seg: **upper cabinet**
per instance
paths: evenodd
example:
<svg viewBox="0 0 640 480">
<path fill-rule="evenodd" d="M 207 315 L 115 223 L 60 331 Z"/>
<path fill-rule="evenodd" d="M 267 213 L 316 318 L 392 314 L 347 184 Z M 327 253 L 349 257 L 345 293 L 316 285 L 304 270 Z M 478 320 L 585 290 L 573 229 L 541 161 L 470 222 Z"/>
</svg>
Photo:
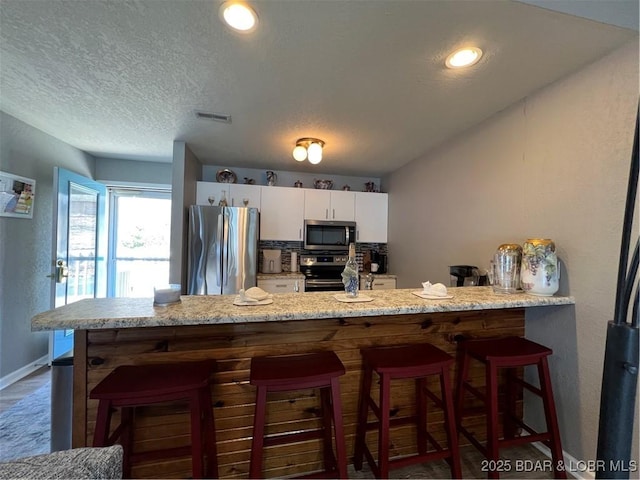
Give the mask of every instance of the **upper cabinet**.
<svg viewBox="0 0 640 480">
<path fill-rule="evenodd" d="M 384 193 L 355 192 L 355 218 L 357 231 L 356 242 L 377 243 L 387 243 L 388 207 L 388 194 Z"/>
<path fill-rule="evenodd" d="M 260 187 L 261 197 L 260 240 L 267 240 L 294 241 L 303 241 L 304 204 L 304 190 L 297 188 L 293 188 L 269 186 Z"/>
<path fill-rule="evenodd" d="M 257 208 L 261 208 L 261 188 L 253 185 L 237 184 L 213 182 L 206 182 L 198 181 L 196 189 L 196 204 L 201 205 L 219 205 L 220 200 L 224 197 L 228 206 L 240 207 L 244 206 Z"/>
<path fill-rule="evenodd" d="M 262 189 L 254 185 L 242 184 L 233 184 L 231 188 L 231 201 L 227 203 L 231 206 L 240 207 L 245 206 L 261 209 L 261 191 Z"/>
<path fill-rule="evenodd" d="M 213 182 L 197 182 L 196 201 L 197 205 L 210 205 L 209 198 L 217 206 L 224 195 L 229 206 L 245 206 L 259 208 L 261 213 L 260 226 L 260 240 L 295 241 L 303 241 L 304 219 L 320 220 L 355 221 L 357 230 L 356 241 L 364 243 L 387 243 L 388 205 L 388 194 L 380 193 L 324 190 L 269 186 L 262 186 Z"/>
<path fill-rule="evenodd" d="M 304 218 L 314 220 L 325 220 L 354 221 L 355 217 L 355 192 L 347 191 L 334 191 L 318 189 L 304 189 Z"/>
<path fill-rule="evenodd" d="M 198 181 L 196 187 L 196 205 L 212 205 L 217 206 L 221 198 L 224 189 L 227 194 L 229 189 L 229 184 Z"/>
</svg>

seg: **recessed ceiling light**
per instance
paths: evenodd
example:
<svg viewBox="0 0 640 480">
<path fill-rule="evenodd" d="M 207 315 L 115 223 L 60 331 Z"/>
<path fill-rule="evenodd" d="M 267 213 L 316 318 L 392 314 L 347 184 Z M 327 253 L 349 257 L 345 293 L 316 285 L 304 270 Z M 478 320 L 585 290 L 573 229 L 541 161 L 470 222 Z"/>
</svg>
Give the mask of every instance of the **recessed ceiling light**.
<svg viewBox="0 0 640 480">
<path fill-rule="evenodd" d="M 220 18 L 233 29 L 242 32 L 250 32 L 254 30 L 258 21 L 257 15 L 253 9 L 245 3 L 237 1 L 227 1 L 221 5 L 219 12 Z"/>
<path fill-rule="evenodd" d="M 446 60 L 445 63 L 448 68 L 460 68 L 469 66 L 473 65 L 479 61 L 482 56 L 482 50 L 476 47 L 467 47 L 458 50 L 449 55 Z"/>
</svg>

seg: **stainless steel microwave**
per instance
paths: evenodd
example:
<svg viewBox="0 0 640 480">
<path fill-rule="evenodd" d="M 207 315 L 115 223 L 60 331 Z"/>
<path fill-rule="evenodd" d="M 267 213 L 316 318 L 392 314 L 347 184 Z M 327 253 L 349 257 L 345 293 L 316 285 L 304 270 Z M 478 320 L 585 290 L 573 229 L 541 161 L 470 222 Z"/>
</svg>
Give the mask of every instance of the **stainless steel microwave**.
<svg viewBox="0 0 640 480">
<path fill-rule="evenodd" d="M 356 222 L 336 221 L 304 220 L 304 249 L 311 250 L 338 251 L 347 251 L 350 243 L 355 243 L 356 239 Z"/>
</svg>

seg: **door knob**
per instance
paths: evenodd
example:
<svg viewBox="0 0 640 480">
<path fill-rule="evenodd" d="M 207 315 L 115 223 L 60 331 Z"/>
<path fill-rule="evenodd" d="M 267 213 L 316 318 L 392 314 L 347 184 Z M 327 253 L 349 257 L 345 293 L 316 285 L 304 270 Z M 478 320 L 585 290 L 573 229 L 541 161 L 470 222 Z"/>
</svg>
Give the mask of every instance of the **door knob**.
<svg viewBox="0 0 640 480">
<path fill-rule="evenodd" d="M 68 269 L 65 265 L 63 260 L 58 260 L 55 269 L 55 273 L 47 276 L 47 278 L 55 278 L 56 283 L 66 283 L 68 275 Z"/>
</svg>

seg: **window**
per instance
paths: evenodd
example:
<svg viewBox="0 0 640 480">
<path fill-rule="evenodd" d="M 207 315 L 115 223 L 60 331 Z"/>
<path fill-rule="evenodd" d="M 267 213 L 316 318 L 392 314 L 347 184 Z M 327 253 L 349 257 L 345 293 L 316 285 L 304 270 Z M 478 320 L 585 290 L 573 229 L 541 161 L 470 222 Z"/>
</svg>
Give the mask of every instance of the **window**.
<svg viewBox="0 0 640 480">
<path fill-rule="evenodd" d="M 108 283 L 108 296 L 113 297 L 153 297 L 153 286 L 168 283 L 169 273 L 171 205 L 170 192 L 153 190 L 131 190 L 116 188 L 110 190 L 110 237 Z"/>
</svg>

